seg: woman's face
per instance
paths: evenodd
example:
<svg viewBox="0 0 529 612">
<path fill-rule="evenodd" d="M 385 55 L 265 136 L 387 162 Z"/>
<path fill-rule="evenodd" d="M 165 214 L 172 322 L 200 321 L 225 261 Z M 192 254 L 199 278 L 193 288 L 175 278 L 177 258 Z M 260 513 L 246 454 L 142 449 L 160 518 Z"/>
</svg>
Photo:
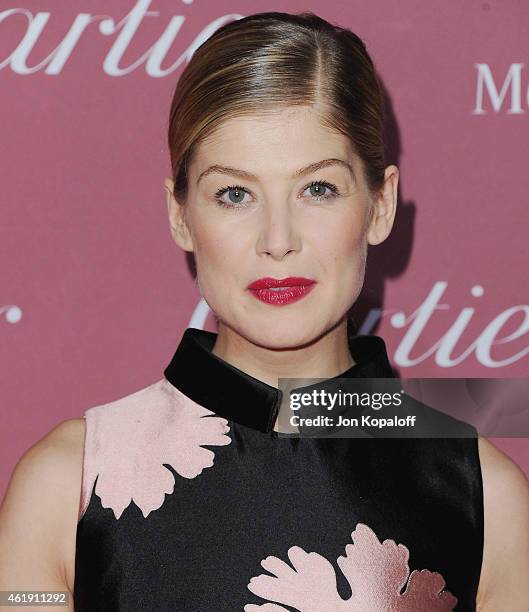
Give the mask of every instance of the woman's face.
<svg viewBox="0 0 529 612">
<path fill-rule="evenodd" d="M 310 342 L 340 321 L 357 298 L 363 285 L 367 245 L 382 242 L 390 232 L 395 210 L 398 173 L 396 166 L 386 168 L 386 186 L 381 196 L 371 198 L 364 179 L 360 160 L 352 154 L 348 138 L 322 126 L 313 110 L 306 107 L 293 107 L 265 117 L 257 116 L 228 120 L 209 139 L 199 144 L 188 170 L 188 197 L 182 206 L 168 192 L 168 205 L 174 239 L 184 249 L 195 253 L 198 285 L 205 300 L 223 324 L 255 344 L 276 348 L 286 348 Z M 262 277 L 303 277 L 316 281 L 303 298 L 284 305 L 262 302 L 247 286 Z M 166 179 L 166 190 L 172 192 L 172 180 Z M 372 206 L 374 215 L 371 223 L 369 215 Z"/>
</svg>

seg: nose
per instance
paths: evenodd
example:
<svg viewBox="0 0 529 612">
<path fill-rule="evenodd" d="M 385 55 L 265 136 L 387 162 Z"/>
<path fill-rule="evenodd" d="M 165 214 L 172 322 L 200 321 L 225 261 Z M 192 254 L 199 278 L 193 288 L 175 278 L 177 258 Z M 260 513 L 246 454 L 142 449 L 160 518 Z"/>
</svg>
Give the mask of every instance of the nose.
<svg viewBox="0 0 529 612">
<path fill-rule="evenodd" d="M 278 261 L 283 259 L 288 254 L 300 251 L 301 247 L 301 237 L 299 233 L 296 229 L 292 211 L 287 204 L 283 203 L 280 205 L 267 207 L 263 215 L 262 225 L 256 245 L 256 250 L 258 254 L 267 255 Z"/>
</svg>

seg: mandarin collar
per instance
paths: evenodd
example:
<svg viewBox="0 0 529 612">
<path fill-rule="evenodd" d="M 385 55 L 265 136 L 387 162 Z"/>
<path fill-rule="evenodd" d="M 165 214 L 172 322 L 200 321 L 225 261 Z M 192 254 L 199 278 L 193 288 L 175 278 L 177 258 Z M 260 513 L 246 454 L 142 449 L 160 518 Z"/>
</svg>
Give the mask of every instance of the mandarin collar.
<svg viewBox="0 0 529 612">
<path fill-rule="evenodd" d="M 185 331 L 173 357 L 164 371 L 165 378 L 175 387 L 190 399 L 220 416 L 248 427 L 267 433 L 272 431 L 282 399 L 282 391 L 240 370 L 211 352 L 218 334 L 201 329 L 189 327 Z M 394 374 L 388 359 L 385 343 L 381 337 L 373 335 L 348 336 L 349 349 L 356 363 L 341 374 L 325 380 L 332 381 L 338 378 L 395 378 Z M 297 387 L 302 390 L 306 387 Z"/>
</svg>

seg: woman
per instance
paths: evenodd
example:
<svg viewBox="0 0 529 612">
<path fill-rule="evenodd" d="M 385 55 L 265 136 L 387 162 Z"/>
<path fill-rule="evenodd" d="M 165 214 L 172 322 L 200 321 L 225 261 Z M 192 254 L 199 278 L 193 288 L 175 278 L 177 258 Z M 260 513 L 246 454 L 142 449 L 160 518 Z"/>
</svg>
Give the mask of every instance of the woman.
<svg viewBox="0 0 529 612">
<path fill-rule="evenodd" d="M 368 245 L 379 245 L 391 232 L 397 200 L 398 167 L 384 164 L 382 92 L 371 61 L 359 37 L 310 14 L 260 13 L 223 26 L 196 51 L 177 84 L 170 113 L 169 136 L 173 176 L 165 180 L 171 235 L 181 248 L 194 254 L 200 291 L 218 318 L 219 334 L 188 328 L 160 380 L 123 398 L 87 410 L 83 418 L 64 421 L 26 453 L 15 469 L 0 515 L 0 589 L 68 590 L 77 610 L 298 610 L 302 612 L 405 610 L 464 610 L 526 612 L 529 608 L 529 483 L 519 468 L 483 438 L 397 439 L 302 438 L 278 435 L 279 378 L 392 377 L 384 341 L 377 336 L 348 336 L 346 315 L 362 289 Z"/>
</svg>

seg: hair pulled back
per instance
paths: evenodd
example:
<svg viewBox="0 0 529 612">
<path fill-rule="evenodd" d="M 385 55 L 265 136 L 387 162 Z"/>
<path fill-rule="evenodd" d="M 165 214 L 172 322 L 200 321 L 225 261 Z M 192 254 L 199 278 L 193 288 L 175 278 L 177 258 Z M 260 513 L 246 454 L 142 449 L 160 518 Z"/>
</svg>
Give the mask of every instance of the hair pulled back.
<svg viewBox="0 0 529 612">
<path fill-rule="evenodd" d="M 350 30 L 330 23 L 311 12 L 293 14 L 278 12 L 265 12 L 247 16 L 224 25 L 217 30 L 195 51 L 176 84 L 170 110 L 168 138 L 175 198 L 184 203 L 187 195 L 187 170 L 197 144 L 209 136 L 225 121 L 235 117 L 273 113 L 282 108 L 296 106 L 310 106 L 316 110 L 323 125 L 343 134 L 350 139 L 353 151 L 361 160 L 368 188 L 373 194 L 382 186 L 384 175 L 384 101 L 382 87 L 364 42 Z"/>
</svg>

